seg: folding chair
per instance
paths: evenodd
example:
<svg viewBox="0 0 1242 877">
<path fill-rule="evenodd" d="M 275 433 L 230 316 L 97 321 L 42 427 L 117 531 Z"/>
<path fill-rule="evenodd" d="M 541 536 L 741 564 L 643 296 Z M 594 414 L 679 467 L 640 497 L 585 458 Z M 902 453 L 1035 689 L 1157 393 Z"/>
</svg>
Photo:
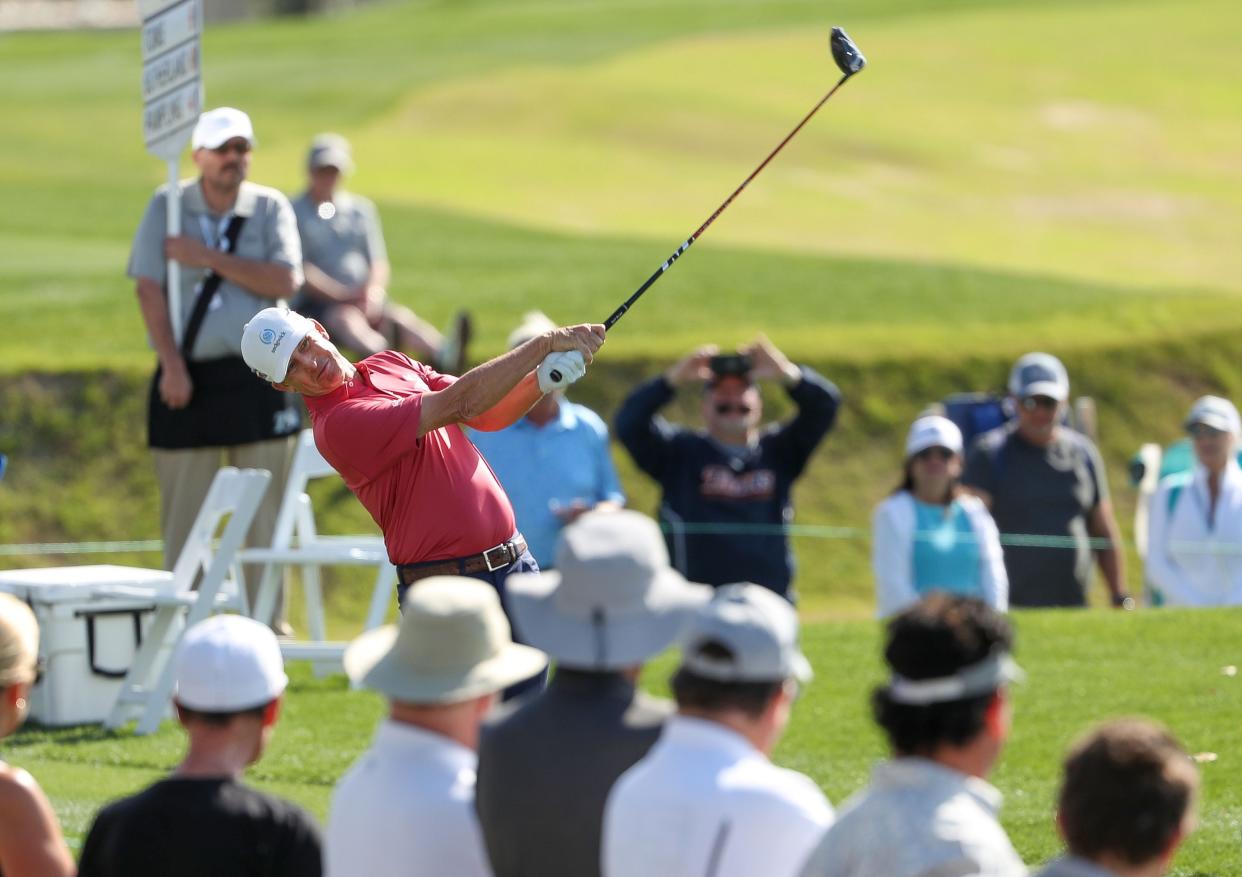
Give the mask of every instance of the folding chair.
<svg viewBox="0 0 1242 877">
<path fill-rule="evenodd" d="M 282 642 L 282 651 L 288 659 L 308 659 L 328 663 L 338 663 L 345 644 L 327 642 L 319 568 L 327 566 L 374 566 L 377 572 L 365 624 L 367 630 L 380 626 L 395 592 L 396 570 L 389 561 L 382 537 L 375 535 L 321 535 L 316 526 L 312 503 L 306 489 L 312 478 L 339 477 L 315 446 L 313 432 L 308 429 L 301 433 L 276 520 L 271 548 L 242 548 L 235 559 L 238 564 L 264 564 L 264 570 L 253 608 L 253 617 L 267 624 L 272 622 L 281 581 L 280 568 L 291 565 L 300 567 L 306 603 L 310 643 Z"/>
<path fill-rule="evenodd" d="M 124 679 L 105 726 L 116 729 L 136 711 L 142 713 L 135 733 L 146 734 L 155 731 L 165 713 L 174 682 L 171 656 L 184 630 L 220 610 L 248 611 L 245 589 L 238 580 L 225 581 L 272 476 L 267 470 L 224 468 L 217 472 L 167 584 L 150 587 L 123 585 L 103 585 L 93 590 L 97 595 L 140 599 L 156 606 L 154 619 Z M 223 518 L 229 519 L 214 550 L 212 541 Z M 201 572 L 198 589 L 192 587 Z"/>
</svg>

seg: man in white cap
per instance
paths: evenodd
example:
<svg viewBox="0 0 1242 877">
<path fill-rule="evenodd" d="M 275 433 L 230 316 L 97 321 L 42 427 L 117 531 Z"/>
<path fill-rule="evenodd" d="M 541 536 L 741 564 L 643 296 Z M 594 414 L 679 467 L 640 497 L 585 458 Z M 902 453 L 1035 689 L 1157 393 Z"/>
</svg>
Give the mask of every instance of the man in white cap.
<svg viewBox="0 0 1242 877">
<path fill-rule="evenodd" d="M 1069 851 L 1040 872 L 1039 877 L 1159 877 L 1167 872 L 1178 848 L 1194 829 L 1194 813 L 1200 780 L 1192 760 L 1168 730 L 1150 720 L 1122 719 L 1105 723 L 1074 744 L 1064 764 L 1064 776 L 1057 808 L 1057 825 Z"/>
<path fill-rule="evenodd" d="M 547 393 L 519 421 L 500 431 L 473 434 L 471 438 L 501 482 L 512 503 L 518 523 L 541 570 L 553 568 L 558 536 L 564 526 L 594 508 L 618 508 L 626 502 L 611 458 L 607 424 L 586 406 L 567 401 L 562 390 Z M 521 324 L 508 336 L 508 349 L 513 349 L 556 326 L 545 314 L 535 311 L 526 314 Z"/>
<path fill-rule="evenodd" d="M 308 189 L 292 201 L 302 242 L 305 283 L 293 305 L 301 314 L 320 320 L 341 346 L 367 356 L 392 347 L 403 350 L 449 374 L 460 374 L 470 333 L 470 322 L 464 311 L 458 315 L 452 337 L 447 339 L 408 308 L 393 302 L 387 293 L 391 270 L 377 210 L 370 200 L 344 190 L 339 183 L 354 167 L 349 141 L 339 135 L 328 133 L 314 137 L 307 157 Z"/>
<path fill-rule="evenodd" d="M 1007 741 L 1010 729 L 1010 709 L 1006 686 L 1022 676 L 1011 657 L 1012 631 L 1005 617 L 976 599 L 937 592 L 899 614 L 889 621 L 884 655 L 892 674 L 888 683 L 876 690 L 871 701 L 875 719 L 887 736 L 895 756 L 874 769 L 871 785 L 848 801 L 800 874 L 805 877 L 928 877 L 932 875 L 986 875 L 990 877 L 1025 877 L 1027 872 L 996 818 L 1002 797 L 986 780 Z"/>
<path fill-rule="evenodd" d="M 260 468 L 273 472 L 273 483 L 256 515 L 246 544 L 269 546 L 301 418 L 294 401 L 250 380 L 239 347 L 241 328 L 258 310 L 293 295 L 302 282 L 302 252 L 293 211 L 283 193 L 247 180 L 255 139 L 250 117 L 236 108 L 222 107 L 203 113 L 192 134 L 193 158 L 199 177 L 179 182 L 181 235 L 167 234 L 167 187 L 161 187 L 149 202 L 133 242 L 127 271 L 134 278 L 143 319 L 158 362 L 149 398 L 148 435 L 160 491 L 164 563 L 169 570 L 175 563 L 216 472 L 221 465 Z M 181 343 L 176 342 L 165 291 L 169 258 L 177 261 L 181 294 Z M 247 568 L 247 585 L 254 590 L 261 580 L 261 567 Z"/>
<path fill-rule="evenodd" d="M 1190 471 L 1172 473 L 1162 478 L 1150 501 L 1148 543 L 1145 573 L 1149 586 L 1149 596 L 1153 605 L 1233 605 L 1242 603 L 1242 559 L 1236 549 L 1242 541 L 1242 474 L 1237 457 L 1242 430 L 1237 409 L 1229 400 L 1216 396 L 1203 396 L 1194 403 L 1184 425 L 1192 443 L 1195 464 Z"/>
<path fill-rule="evenodd" d="M 280 390 L 301 393 L 311 416 L 317 447 L 380 526 L 390 558 L 398 570 L 398 601 L 413 582 L 435 575 L 466 575 L 489 582 L 503 596 L 507 574 L 537 570 L 503 488 L 462 430 L 462 425 L 484 431 L 504 428 L 519 419 L 543 395 L 577 381 L 604 340 L 604 326 L 587 324 L 551 329 L 457 378 L 439 373 L 395 351 L 385 351 L 354 364 L 339 353 L 321 324 L 286 309 L 268 308 L 249 322 L 242 335 L 242 350 L 249 367 Z"/>
<path fill-rule="evenodd" d="M 189 738 L 188 752 L 172 776 L 131 797 L 110 804 L 98 814 L 84 844 L 78 872 L 83 877 L 212 877 L 253 874 L 313 877 L 322 873 L 319 831 L 312 818 L 296 805 L 246 786 L 239 780 L 247 767 L 260 759 L 274 731 L 287 682 L 279 646 L 270 629 L 252 619 L 222 614 L 199 623 L 185 633 L 174 658 L 176 683 L 174 701 L 179 719 Z"/>
<path fill-rule="evenodd" d="M 712 596 L 709 587 L 689 584 L 670 567 L 662 536 L 654 521 L 631 510 L 591 511 L 563 530 L 558 544 L 556 571 L 509 578 L 508 600 L 519 634 L 553 658 L 557 669 L 546 691 L 483 730 L 476 806 L 495 877 L 543 877 L 554 874 L 594 877 L 600 873 L 600 841 L 605 800 L 617 778 L 646 754 L 658 738 L 673 706 L 639 692 L 636 684 L 644 662 L 662 652 L 679 637 L 693 611 Z"/>
<path fill-rule="evenodd" d="M 1125 586 L 1123 545 L 1110 499 L 1106 474 L 1099 452 L 1088 437 L 1062 424 L 1069 388 L 1068 374 L 1059 359 L 1045 352 L 1022 355 L 1011 370 L 1008 389 L 1016 411 L 1016 420 L 978 436 L 969 451 L 962 482 L 987 505 L 1003 537 L 1048 537 L 1043 543 L 1005 544 L 1004 556 L 1009 582 L 1009 603 L 1014 606 L 1086 606 L 1092 571 L 1092 554 L 1100 567 L 1114 607 L 1130 609 L 1135 605 Z M 1095 538 L 1103 547 L 1091 547 Z"/>
<path fill-rule="evenodd" d="M 694 614 L 684 638 L 681 664 L 670 683 L 679 709 L 650 753 L 616 782 L 605 809 L 602 861 L 603 877 L 755 877 L 794 877 L 833 817 L 831 806 L 813 781 L 802 774 L 775 766 L 767 759 L 786 727 L 799 682 L 811 678 L 810 666 L 797 644 L 798 623 L 794 610 L 782 597 L 756 584 L 720 586 L 711 601 Z"/>
<path fill-rule="evenodd" d="M 380 724 L 371 746 L 342 779 L 333 795 L 326 836 L 327 874 L 333 877 L 406 877 L 491 877 L 473 807 L 479 726 L 503 688 L 540 672 L 548 662 L 543 652 L 511 642 L 510 629 L 495 591 L 477 580 L 445 576 L 426 579 L 409 591 L 399 627 L 389 626 L 365 633 L 348 646 L 344 663 L 351 679 L 384 695 L 389 701 L 388 717 Z"/>
</svg>

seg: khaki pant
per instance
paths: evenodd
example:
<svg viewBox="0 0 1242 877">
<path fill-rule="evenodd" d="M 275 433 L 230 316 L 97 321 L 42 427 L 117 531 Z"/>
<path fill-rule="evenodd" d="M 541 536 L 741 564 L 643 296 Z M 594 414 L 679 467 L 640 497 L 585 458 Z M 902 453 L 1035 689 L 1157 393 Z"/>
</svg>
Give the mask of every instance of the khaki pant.
<svg viewBox="0 0 1242 877">
<path fill-rule="evenodd" d="M 165 568 L 171 570 L 180 554 L 217 470 L 223 466 L 263 469 L 272 472 L 272 479 L 253 520 L 245 541 L 248 547 L 270 547 L 281 500 L 295 450 L 297 433 L 288 437 L 228 447 L 172 450 L 153 448 L 152 452 L 161 498 L 161 520 Z M 243 570 L 250 606 L 254 606 L 263 571 L 262 564 L 247 564 Z M 273 627 L 280 627 L 284 619 L 284 584 L 282 580 L 273 617 Z"/>
</svg>

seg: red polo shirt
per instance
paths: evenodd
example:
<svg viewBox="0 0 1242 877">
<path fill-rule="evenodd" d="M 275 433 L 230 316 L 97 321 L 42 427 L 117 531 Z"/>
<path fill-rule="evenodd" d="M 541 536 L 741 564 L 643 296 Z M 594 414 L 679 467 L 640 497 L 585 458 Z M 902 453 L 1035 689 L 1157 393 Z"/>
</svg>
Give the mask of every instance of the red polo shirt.
<svg viewBox="0 0 1242 877">
<path fill-rule="evenodd" d="M 396 565 L 463 557 L 477 554 L 510 538 L 516 530 L 514 511 L 496 476 L 457 424 L 438 428 L 418 439 L 422 394 L 449 387 L 457 378 L 440 374 L 394 351 L 384 351 L 357 363 L 358 375 L 328 395 L 304 398 L 311 416 L 316 445 L 381 528 L 390 560 Z"/>
</svg>

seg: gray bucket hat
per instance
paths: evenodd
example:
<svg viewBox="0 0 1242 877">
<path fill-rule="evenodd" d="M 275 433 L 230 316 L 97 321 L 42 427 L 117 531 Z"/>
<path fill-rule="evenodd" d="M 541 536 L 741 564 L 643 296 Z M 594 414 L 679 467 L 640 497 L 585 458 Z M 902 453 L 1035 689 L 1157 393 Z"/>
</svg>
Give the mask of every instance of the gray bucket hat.
<svg viewBox="0 0 1242 877">
<path fill-rule="evenodd" d="M 438 576 L 419 581 L 407 592 L 400 625 L 390 625 L 364 633 L 349 644 L 344 655 L 345 668 L 350 679 L 399 701 L 424 704 L 454 703 L 498 691 L 538 673 L 547 665 L 547 657 L 539 650 L 512 642 L 510 628 L 495 590 L 479 580 L 454 576 Z"/>
<path fill-rule="evenodd" d="M 692 611 L 710 600 L 711 588 L 689 583 L 670 566 L 666 547 L 657 525 L 648 517 L 628 509 L 589 512 L 564 529 L 558 541 L 555 570 L 534 574 L 516 574 L 506 579 L 507 597 L 514 622 L 523 638 L 542 649 L 559 662 L 578 669 L 615 670 L 641 663 L 664 650 L 678 639 Z"/>
</svg>

